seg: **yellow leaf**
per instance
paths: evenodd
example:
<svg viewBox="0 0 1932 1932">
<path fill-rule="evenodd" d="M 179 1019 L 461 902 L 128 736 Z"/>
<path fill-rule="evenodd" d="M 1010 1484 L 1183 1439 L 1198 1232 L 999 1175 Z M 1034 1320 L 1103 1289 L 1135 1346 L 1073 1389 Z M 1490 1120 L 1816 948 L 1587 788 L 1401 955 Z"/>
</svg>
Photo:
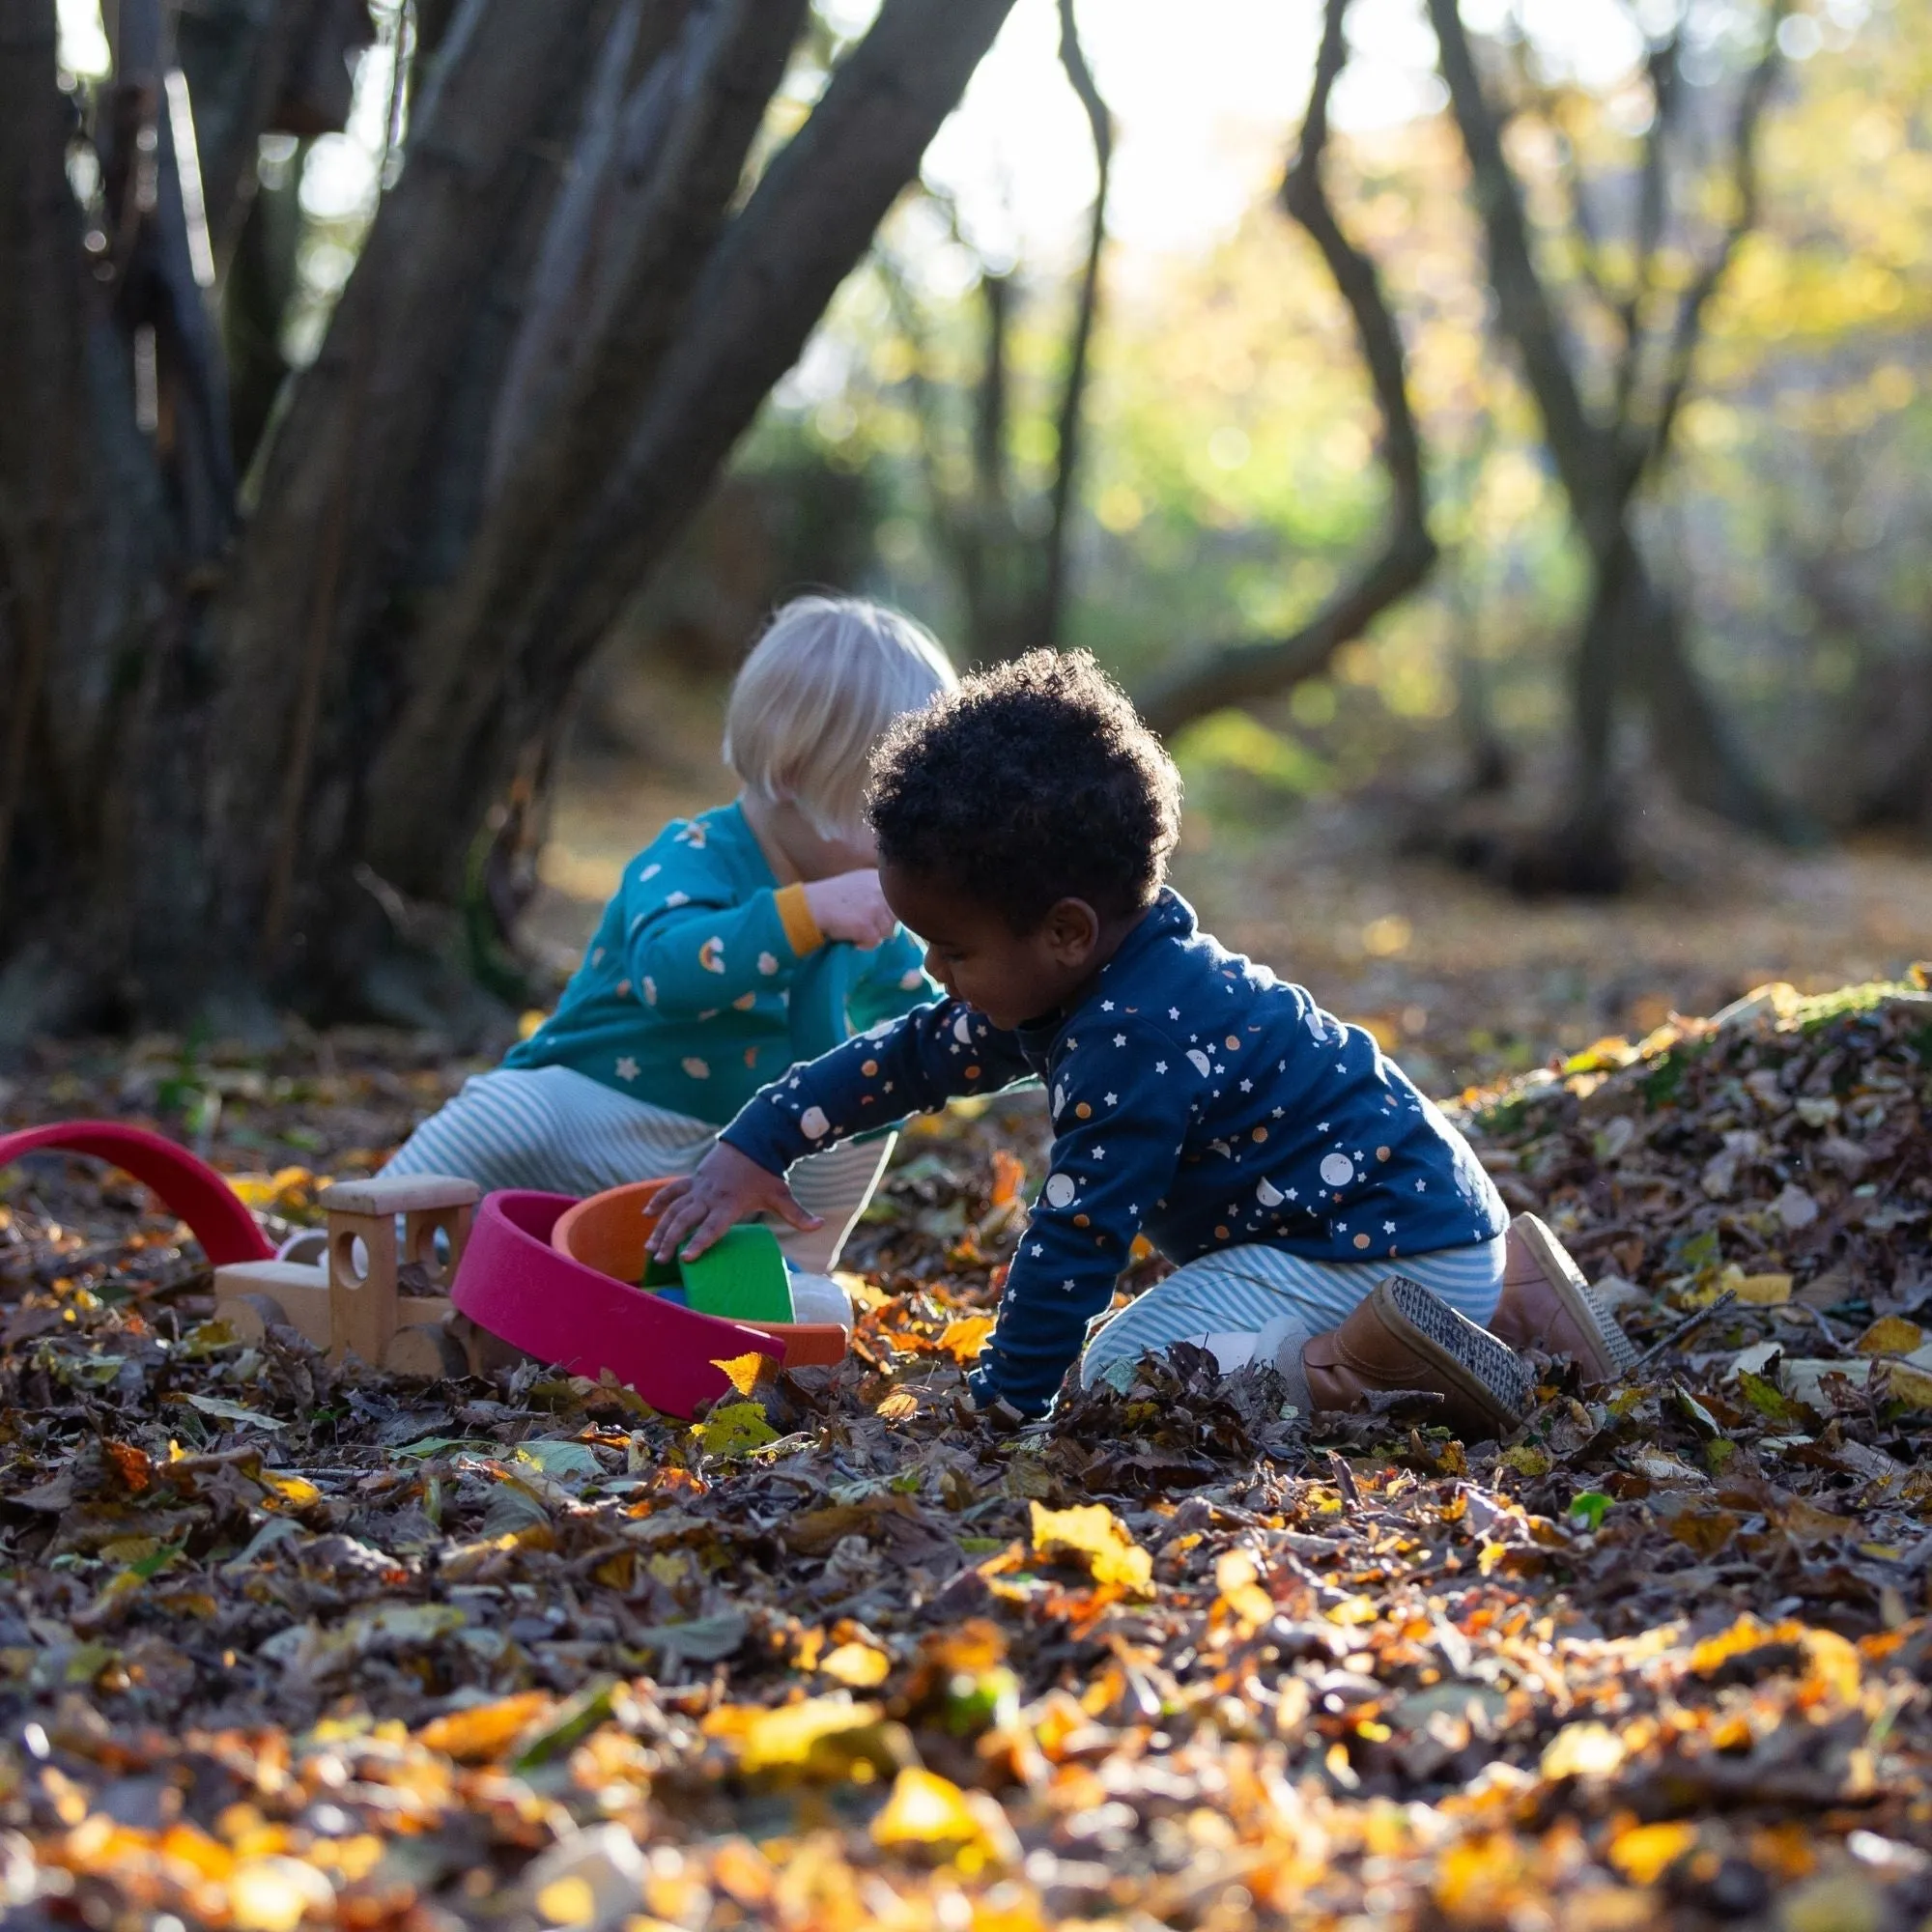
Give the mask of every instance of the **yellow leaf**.
<svg viewBox="0 0 1932 1932">
<path fill-rule="evenodd" d="M 1654 1885 L 1662 1874 L 1694 1847 L 1698 1836 L 1695 1827 L 1680 1820 L 1634 1827 L 1621 1833 L 1611 1844 L 1608 1855 L 1611 1864 L 1625 1877 L 1640 1887 Z"/>
<path fill-rule="evenodd" d="M 891 1671 L 890 1660 L 882 1651 L 862 1642 L 852 1641 L 838 1645 L 819 1662 L 818 1670 L 852 1689 L 871 1689 L 882 1683 Z"/>
<path fill-rule="evenodd" d="M 1375 1597 L 1359 1593 L 1329 1607 L 1324 1614 L 1330 1621 L 1347 1626 L 1358 1626 L 1376 1622 L 1381 1613 L 1381 1607 Z"/>
<path fill-rule="evenodd" d="M 1886 1390 L 1889 1399 L 1919 1410 L 1932 1408 L 1932 1374 L 1899 1361 L 1888 1361 L 1885 1365 L 1887 1379 Z"/>
<path fill-rule="evenodd" d="M 159 1539 L 152 1536 L 134 1536 L 120 1539 L 101 1545 L 98 1553 L 102 1559 L 123 1565 L 135 1563 L 155 1554 L 163 1547 Z"/>
<path fill-rule="evenodd" d="M 949 1779 L 915 1766 L 900 1770 L 888 1802 L 871 1823 L 871 1837 L 881 1847 L 970 1843 L 980 1836 L 979 1821 L 966 1803 L 966 1794 Z"/>
<path fill-rule="evenodd" d="M 321 1502 L 324 1494 L 316 1485 L 302 1477 L 290 1475 L 264 1468 L 253 1480 L 294 1507 L 304 1508 Z"/>
<path fill-rule="evenodd" d="M 744 1456 L 778 1439 L 778 1433 L 767 1421 L 763 1407 L 755 1402 L 743 1402 L 715 1407 L 700 1427 L 700 1439 L 706 1453 L 728 1459 Z"/>
<path fill-rule="evenodd" d="M 1924 1339 L 1923 1332 L 1917 1323 L 1898 1316 L 1887 1316 L 1876 1321 L 1860 1336 L 1855 1346 L 1861 1353 L 1885 1355 L 1908 1355 L 1920 1347 Z"/>
<path fill-rule="evenodd" d="M 736 1357 L 715 1361 L 711 1365 L 721 1370 L 728 1378 L 739 1395 L 749 1398 L 754 1394 L 762 1372 L 770 1358 L 760 1352 L 753 1351 Z"/>
<path fill-rule="evenodd" d="M 1245 1627 L 1251 1629 L 1268 1621 L 1275 1612 L 1274 1601 L 1260 1584 L 1258 1567 L 1246 1551 L 1229 1550 L 1217 1559 L 1215 1569 L 1216 1586 L 1221 1598 Z"/>
<path fill-rule="evenodd" d="M 591 1923 L 598 1916 L 596 1893 L 588 1882 L 581 1875 L 569 1874 L 554 1880 L 539 1891 L 534 1902 L 542 1918 L 552 1925 L 575 1925 Z"/>
<path fill-rule="evenodd" d="M 833 1270 L 830 1278 L 843 1288 L 852 1301 L 855 1311 L 862 1313 L 873 1312 L 889 1303 L 893 1298 L 886 1291 L 858 1274 L 845 1270 Z"/>
<path fill-rule="evenodd" d="M 1562 1727 L 1544 1749 L 1541 1759 L 1542 1776 L 1550 1780 L 1588 1776 L 1606 1776 L 1618 1770 L 1626 1755 L 1626 1747 L 1616 1732 L 1601 1722 L 1577 1722 Z"/>
<path fill-rule="evenodd" d="M 1551 1466 L 1549 1458 L 1544 1451 L 1527 1444 L 1520 1444 L 1505 1451 L 1501 1459 L 1506 1465 L 1526 1478 L 1536 1478 L 1547 1474 Z"/>
<path fill-rule="evenodd" d="M 273 1855 L 239 1865 L 228 1882 L 229 1924 L 240 1932 L 294 1932 L 306 1917 L 334 1918 L 335 1890 L 324 1874 L 298 1859 Z"/>
<path fill-rule="evenodd" d="M 1741 1276 L 1725 1284 L 1734 1289 L 1739 1302 L 1762 1306 L 1776 1306 L 1786 1304 L 1790 1299 L 1794 1278 L 1788 1273 L 1767 1272 Z"/>
<path fill-rule="evenodd" d="M 1804 1640 L 1807 1667 L 1801 1690 L 1806 1698 L 1854 1705 L 1861 1695 L 1861 1660 L 1856 1646 L 1835 1633 L 1819 1629 L 1805 1629 Z"/>
<path fill-rule="evenodd" d="M 554 1699 L 547 1691 L 528 1691 L 445 1714 L 432 1720 L 416 1735 L 421 1745 L 462 1762 L 486 1762 L 500 1755 L 523 1731 L 553 1706 Z"/>
<path fill-rule="evenodd" d="M 741 1770 L 746 1774 L 802 1766 L 821 1740 L 867 1727 L 880 1720 L 881 1707 L 875 1703 L 852 1701 L 841 1694 L 809 1698 L 771 1710 L 729 1705 L 712 1714 L 703 1723 L 704 1734 L 738 1744 Z"/>
<path fill-rule="evenodd" d="M 993 1331 L 995 1324 L 993 1318 L 983 1316 L 969 1316 L 952 1320 L 939 1338 L 939 1346 L 963 1366 L 977 1359 L 986 1339 Z"/>
<path fill-rule="evenodd" d="M 918 1399 L 911 1391 L 899 1390 L 887 1395 L 878 1405 L 875 1413 L 883 1419 L 890 1421 L 908 1421 L 918 1412 Z"/>
<path fill-rule="evenodd" d="M 1884 1897 L 1870 1879 L 1854 1871 L 1822 1875 L 1780 1900 L 1778 1920 L 1790 1932 L 1879 1932 L 1889 1917 Z"/>
<path fill-rule="evenodd" d="M 1061 1510 L 1047 1509 L 1036 1500 L 1032 1505 L 1032 1546 L 1039 1556 L 1066 1550 L 1087 1558 L 1089 1570 L 1096 1584 L 1115 1584 L 1143 1596 L 1151 1594 L 1151 1557 L 1136 1544 L 1123 1525 L 1103 1504 L 1092 1504 Z"/>
</svg>

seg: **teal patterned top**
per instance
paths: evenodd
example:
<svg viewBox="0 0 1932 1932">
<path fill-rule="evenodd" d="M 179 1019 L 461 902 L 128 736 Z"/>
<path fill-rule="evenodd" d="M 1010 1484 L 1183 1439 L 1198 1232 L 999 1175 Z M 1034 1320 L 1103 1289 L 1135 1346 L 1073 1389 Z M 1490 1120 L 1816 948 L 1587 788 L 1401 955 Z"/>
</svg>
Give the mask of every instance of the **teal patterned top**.
<svg viewBox="0 0 1932 1932">
<path fill-rule="evenodd" d="M 554 1013 L 505 1057 L 506 1067 L 568 1066 L 612 1089 L 665 1109 L 721 1125 L 795 1062 L 814 1059 L 858 1032 L 896 1017 L 933 996 L 919 944 L 901 928 L 869 952 L 821 938 L 798 885 L 781 889 L 740 807 L 735 803 L 668 825 L 630 865 Z"/>
</svg>

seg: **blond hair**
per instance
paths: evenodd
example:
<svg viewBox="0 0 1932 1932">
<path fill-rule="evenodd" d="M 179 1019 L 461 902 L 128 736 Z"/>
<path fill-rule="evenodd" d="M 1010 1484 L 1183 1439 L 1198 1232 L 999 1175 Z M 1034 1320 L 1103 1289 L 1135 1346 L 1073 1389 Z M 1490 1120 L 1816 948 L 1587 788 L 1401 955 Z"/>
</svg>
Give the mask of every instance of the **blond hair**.
<svg viewBox="0 0 1932 1932">
<path fill-rule="evenodd" d="M 869 753 L 894 720 L 956 688 L 957 676 L 939 642 L 914 619 L 865 599 L 812 595 L 793 599 L 778 611 L 740 669 L 728 699 L 723 755 L 749 791 L 771 803 L 792 803 L 820 837 L 857 837 L 863 830 Z"/>
</svg>

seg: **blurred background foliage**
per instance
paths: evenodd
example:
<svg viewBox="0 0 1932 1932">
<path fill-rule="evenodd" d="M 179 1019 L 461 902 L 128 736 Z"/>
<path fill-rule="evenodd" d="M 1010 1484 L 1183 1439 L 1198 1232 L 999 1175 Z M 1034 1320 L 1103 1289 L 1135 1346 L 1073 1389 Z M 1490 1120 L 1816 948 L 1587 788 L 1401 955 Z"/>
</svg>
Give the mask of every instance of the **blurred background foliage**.
<svg viewBox="0 0 1932 1932">
<path fill-rule="evenodd" d="M 1926 118 L 1932 6 L 1893 0 L 1788 15 L 1761 140 L 1762 210 L 1717 291 L 1672 444 L 1636 512 L 1646 554 L 1688 616 L 1694 655 L 1765 778 L 1832 831 L 1932 828 L 1932 482 L 1927 361 L 1932 159 Z M 1511 777 L 1530 802 L 1558 782 L 1569 659 L 1589 570 L 1515 360 L 1499 338 L 1456 126 L 1438 105 L 1399 122 L 1344 129 L 1332 156 L 1334 200 L 1350 234 L 1377 259 L 1406 339 L 1441 555 L 1432 580 L 1314 677 L 1260 706 L 1200 720 L 1179 741 L 1197 807 L 1217 818 L 1272 820 L 1296 799 L 1400 778 L 1441 790 Z M 1129 685 L 1204 642 L 1293 629 L 1344 578 L 1383 516 L 1387 485 L 1372 457 L 1378 427 L 1347 313 L 1308 239 L 1281 214 L 1264 175 L 1234 230 L 1191 250 L 1113 247 L 1094 361 L 1064 642 L 1090 647 Z M 974 247 L 941 186 L 903 203 L 740 458 L 722 495 L 605 665 L 602 729 L 618 730 L 613 686 L 643 668 L 723 675 L 765 603 L 805 581 L 855 585 L 916 611 L 967 660 L 1010 641 L 981 635 L 958 561 L 958 526 L 973 515 L 991 286 L 1003 309 L 1009 540 L 1019 547 L 1043 534 L 1056 451 L 1053 417 L 1072 302 L 1074 249 Z M 1584 283 L 1631 269 L 1613 235 L 1589 265 L 1569 211 L 1574 171 L 1609 203 L 1637 164 L 1646 104 L 1628 73 L 1580 78 L 1530 14 L 1499 19 L 1499 53 L 1537 94 L 1508 140 L 1590 386 L 1607 385 L 1613 348 Z M 1762 27 L 1754 9 L 1705 9 L 1705 43 L 1686 51 L 1689 86 L 1716 94 Z M 1690 265 L 1665 257 L 1663 289 Z"/>
<path fill-rule="evenodd" d="M 1773 26 L 1777 69 L 1758 141 L 1759 205 L 1709 305 L 1688 398 L 1634 510 L 1643 554 L 1687 620 L 1691 652 L 1760 774 L 1825 834 L 1932 831 L 1932 420 L 1927 319 L 1932 300 L 1932 0 L 1826 0 L 1777 13 L 1729 0 L 1577 0 L 1569 5 L 1465 5 L 1506 123 L 1505 139 L 1587 400 L 1607 407 L 1617 353 L 1614 307 L 1674 301 L 1696 268 L 1680 235 L 1665 236 L 1649 287 L 1632 298 L 1634 200 L 1656 104 L 1643 73 L 1667 40 L 1681 70 L 1691 168 L 1673 218 L 1724 222 L 1723 104 Z M 923 617 L 965 663 L 1033 643 L 1031 594 L 1049 529 L 1094 161 L 1079 103 L 1056 59 L 1054 0 L 1023 0 L 964 104 L 678 550 L 620 626 L 578 702 L 574 771 L 639 772 L 697 796 L 722 789 L 709 737 L 724 680 L 770 605 L 809 583 L 871 592 Z M 1378 415 L 1350 317 L 1316 248 L 1278 205 L 1321 16 L 1312 3 L 1243 49 L 1270 10 L 1232 0 L 1202 9 L 1201 48 L 1174 49 L 1172 22 L 1139 2 L 1079 15 L 1095 80 L 1120 116 L 1122 145 L 1065 527 L 1069 588 L 1051 641 L 1090 648 L 1132 689 L 1208 644 L 1291 632 L 1348 578 L 1388 511 Z M 1430 804 L 1502 795 L 1529 821 L 1562 789 L 1571 661 L 1591 576 L 1536 410 L 1499 326 L 1463 147 L 1419 6 L 1362 0 L 1327 169 L 1337 217 L 1377 265 L 1404 338 L 1440 557 L 1425 582 L 1309 676 L 1259 703 L 1196 719 L 1177 738 L 1204 836 L 1264 834 L 1302 802 L 1390 786 Z M 257 448 L 283 372 L 314 355 L 402 136 L 396 55 L 414 10 L 378 0 L 347 133 L 264 141 L 259 213 L 224 292 L 240 451 Z M 863 0 L 826 0 L 771 113 L 766 151 L 792 130 L 872 11 Z M 93 9 L 65 8 L 71 65 L 87 68 Z M 1643 742 L 1631 726 L 1617 755 L 1634 771 Z"/>
</svg>

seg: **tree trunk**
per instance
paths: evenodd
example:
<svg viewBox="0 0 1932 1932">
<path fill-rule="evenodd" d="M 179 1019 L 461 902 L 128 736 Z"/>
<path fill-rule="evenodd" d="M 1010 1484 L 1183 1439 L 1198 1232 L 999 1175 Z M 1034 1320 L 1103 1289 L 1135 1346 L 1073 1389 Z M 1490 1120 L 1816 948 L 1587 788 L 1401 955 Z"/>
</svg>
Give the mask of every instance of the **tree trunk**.
<svg viewBox="0 0 1932 1932">
<path fill-rule="evenodd" d="M 1654 422 L 1639 424 L 1632 413 L 1639 351 L 1633 307 L 1614 417 L 1601 422 L 1585 407 L 1570 342 L 1534 256 L 1522 192 L 1502 149 L 1502 117 L 1488 98 L 1456 0 L 1427 0 L 1445 80 L 1468 159 L 1501 327 L 1516 348 L 1592 569 L 1591 601 L 1573 665 L 1573 795 L 1548 850 L 1526 862 L 1541 884 L 1611 891 L 1626 872 L 1610 755 L 1619 698 L 1628 690 L 1645 699 L 1657 759 L 1685 798 L 1771 837 L 1790 838 L 1801 831 L 1800 817 L 1758 779 L 1690 661 L 1677 612 L 1648 571 L 1631 525 L 1636 488 L 1667 447 L 1707 306 L 1755 213 L 1754 132 L 1776 71 L 1775 37 L 1747 81 L 1733 134 L 1740 212 L 1681 298 L 1668 353 L 1665 384 Z M 1661 149 L 1653 142 L 1644 184 L 1645 254 L 1656 253 Z M 1674 60 L 1653 65 L 1654 85 L 1674 74 Z"/>
<path fill-rule="evenodd" d="M 207 474 L 220 384 L 200 392 L 178 265 L 195 252 L 191 185 L 159 127 L 156 183 L 134 166 L 141 117 L 185 111 L 159 36 L 160 0 L 122 0 L 125 70 L 107 176 L 136 244 L 159 264 L 142 311 L 118 282 L 111 295 L 130 330 L 165 321 L 157 424 L 138 429 L 128 349 L 98 301 L 64 165 L 69 111 L 54 83 L 54 0 L 23 0 L 0 24 L 0 178 L 20 185 L 0 212 L 0 381 L 20 405 L 0 416 L 0 1020 L 14 1037 L 121 1009 L 160 1017 L 266 1015 L 270 999 L 432 1011 L 382 963 L 394 940 L 442 942 L 468 857 L 512 773 L 537 758 L 591 650 L 671 542 L 851 268 L 1004 19 L 1011 0 L 890 0 L 740 209 L 746 159 L 804 30 L 808 0 L 466 0 L 415 8 L 428 57 L 400 181 L 386 193 L 316 362 L 298 378 L 259 467 L 259 506 L 232 548 L 213 550 L 182 484 Z M 249 0 L 214 0 L 196 16 L 230 33 L 231 94 L 208 101 L 210 127 L 261 123 L 263 33 L 283 11 L 342 29 L 345 0 L 262 10 Z M 599 162 L 586 103 L 600 72 L 621 100 Z"/>
<path fill-rule="evenodd" d="M 599 481 L 599 497 L 543 556 L 524 559 L 527 587 L 485 607 L 468 584 L 458 586 L 412 660 L 411 698 L 372 769 L 366 851 L 375 870 L 408 893 L 433 898 L 452 892 L 459 854 L 436 824 L 455 801 L 465 822 L 476 824 L 524 746 L 537 735 L 627 598 L 668 549 L 772 385 L 795 360 L 824 306 L 861 254 L 1005 17 L 1012 0 L 887 0 L 870 31 L 836 72 L 807 124 L 771 164 L 743 211 L 727 228 L 687 303 L 696 325 L 679 332 L 618 461 Z"/>
<path fill-rule="evenodd" d="M 1376 554 L 1297 630 L 1284 639 L 1233 640 L 1194 656 L 1137 695 L 1143 713 L 1157 729 L 1169 735 L 1195 718 L 1278 693 L 1324 669 L 1335 653 L 1426 579 L 1438 554 L 1429 526 L 1427 487 L 1419 436 L 1407 390 L 1406 351 L 1375 261 L 1347 238 L 1329 199 L 1323 171 L 1332 92 L 1350 57 L 1345 26 L 1349 0 L 1326 0 L 1324 28 L 1297 155 L 1281 186 L 1281 204 L 1314 241 L 1350 314 L 1381 420 L 1379 456 L 1389 480 L 1392 500 L 1387 529 Z"/>
</svg>

